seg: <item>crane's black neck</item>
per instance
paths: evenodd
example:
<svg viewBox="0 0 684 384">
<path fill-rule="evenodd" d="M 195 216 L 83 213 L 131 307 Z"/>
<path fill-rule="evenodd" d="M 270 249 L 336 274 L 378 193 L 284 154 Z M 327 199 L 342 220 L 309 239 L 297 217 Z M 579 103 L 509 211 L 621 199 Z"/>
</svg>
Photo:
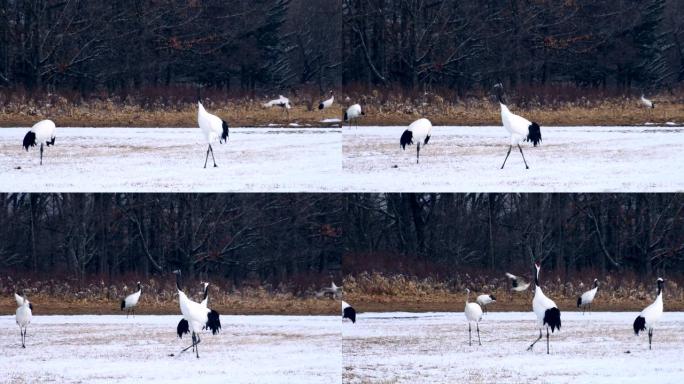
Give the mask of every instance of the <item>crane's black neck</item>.
<svg viewBox="0 0 684 384">
<path fill-rule="evenodd" d="M 206 300 L 208 296 L 208 284 L 207 284 L 204 289 L 204 295 L 203 300 Z"/>
<path fill-rule="evenodd" d="M 663 280 L 658 280 L 657 283 L 657 295 L 659 295 L 661 294 L 664 287 Z"/>
<path fill-rule="evenodd" d="M 535 267 L 537 266 L 535 264 L 534 277 L 535 275 L 534 281 L 535 287 L 536 287 L 540 286 L 539 281 L 539 268 Z"/>
<path fill-rule="evenodd" d="M 593 286 L 593 288 L 598 288 L 599 284 L 598 280 L 595 280 Z"/>
<path fill-rule="evenodd" d="M 179 270 L 176 274 L 176 284 L 178 291 L 182 291 L 181 286 L 181 273 Z"/>
<path fill-rule="evenodd" d="M 142 294 L 142 290 L 141 285 L 138 281 L 137 285 L 138 291 L 140 291 Z"/>
</svg>

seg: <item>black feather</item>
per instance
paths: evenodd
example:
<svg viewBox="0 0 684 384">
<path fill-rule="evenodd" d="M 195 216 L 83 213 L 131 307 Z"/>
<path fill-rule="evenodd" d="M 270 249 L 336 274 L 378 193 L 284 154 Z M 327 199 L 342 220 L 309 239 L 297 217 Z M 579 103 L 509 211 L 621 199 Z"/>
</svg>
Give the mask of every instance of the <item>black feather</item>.
<svg viewBox="0 0 684 384">
<path fill-rule="evenodd" d="M 561 326 L 560 311 L 558 308 L 554 307 L 546 310 L 544 316 L 543 323 L 550 327 L 553 333 L 556 329 L 560 330 Z"/>
<path fill-rule="evenodd" d="M 320 110 L 324 109 L 324 104 L 321 102 L 318 107 L 319 111 Z"/>
<path fill-rule="evenodd" d="M 223 130 L 221 138 L 220 143 L 224 143 L 227 142 L 229 135 L 229 126 L 227 122 L 225 121 L 224 120 L 222 126 Z"/>
<path fill-rule="evenodd" d="M 579 308 L 581 306 L 582 302 L 581 295 L 579 298 L 578 296 L 577 303 L 577 307 Z"/>
<path fill-rule="evenodd" d="M 494 295 L 489 295 L 489 296 L 491 300 L 496 301 L 496 299 Z"/>
<path fill-rule="evenodd" d="M 424 145 L 427 145 L 431 137 L 429 134 L 428 137 L 427 135 L 424 141 Z"/>
<path fill-rule="evenodd" d="M 344 117 L 343 121 L 347 122 L 346 121 L 348 120 L 348 116 L 347 112 L 344 113 Z"/>
<path fill-rule="evenodd" d="M 125 300 L 122 300 L 121 303 L 121 310 L 124 310 L 125 308 Z"/>
<path fill-rule="evenodd" d="M 51 141 L 46 141 L 46 143 L 48 147 L 52 145 L 54 146 L 55 141 L 55 137 L 52 137 Z"/>
<path fill-rule="evenodd" d="M 405 146 L 408 145 L 412 145 L 413 143 L 413 139 L 412 141 L 413 136 L 412 132 L 408 130 L 405 130 L 400 139 L 400 145 L 405 151 Z"/>
<path fill-rule="evenodd" d="M 25 136 L 23 140 L 23 146 L 28 152 L 29 147 L 32 147 L 36 145 L 36 135 L 33 131 L 29 131 Z"/>
<path fill-rule="evenodd" d="M 182 339 L 183 334 L 189 334 L 189 324 L 187 320 L 185 319 L 181 319 L 178 324 L 177 327 L 177 333 L 178 337 Z"/>
<path fill-rule="evenodd" d="M 29 307 L 31 311 L 33 311 L 33 307 L 32 303 L 29 303 Z"/>
<path fill-rule="evenodd" d="M 351 323 L 355 323 L 356 317 L 356 312 L 353 307 L 346 307 L 343 312 L 343 319 L 346 318 L 350 319 L 353 322 Z"/>
<path fill-rule="evenodd" d="M 219 317 L 219 313 L 214 310 L 211 310 L 208 314 L 208 320 L 204 328 L 207 329 L 207 328 L 211 330 L 214 335 L 220 332 L 221 326 Z"/>
<path fill-rule="evenodd" d="M 646 329 L 645 322 L 645 318 L 641 316 L 638 316 L 635 320 L 633 326 L 633 330 L 634 328 L 635 335 L 639 335 L 640 330 L 641 331 L 645 331 Z"/>
<path fill-rule="evenodd" d="M 533 122 L 529 127 L 528 130 L 529 132 L 526 141 L 532 142 L 535 147 L 542 141 L 542 139 L 540 127 L 538 124 Z"/>
</svg>

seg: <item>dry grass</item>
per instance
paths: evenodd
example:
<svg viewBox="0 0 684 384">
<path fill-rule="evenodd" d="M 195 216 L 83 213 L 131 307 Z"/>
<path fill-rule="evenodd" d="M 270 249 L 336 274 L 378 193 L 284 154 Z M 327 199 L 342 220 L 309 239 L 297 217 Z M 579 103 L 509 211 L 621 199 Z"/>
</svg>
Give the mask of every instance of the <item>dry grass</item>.
<svg viewBox="0 0 684 384">
<path fill-rule="evenodd" d="M 435 311 L 461 311 L 465 298 L 465 288 L 472 289 L 471 302 L 479 294 L 493 294 L 498 300 L 490 309 L 497 311 L 529 311 L 533 293 L 531 289 L 524 293 L 510 293 L 508 280 L 504 277 L 492 277 L 488 276 L 472 277 L 467 274 L 455 277 L 448 281 L 441 281 L 431 278 L 417 278 L 396 274 L 364 273 L 349 275 L 344 279 L 344 299 L 365 312 L 402 311 L 416 312 Z M 621 279 L 611 276 L 603 278 L 592 310 L 599 311 L 639 311 L 652 302 L 655 293 L 653 282 L 642 282 L 631 279 Z M 577 297 L 590 288 L 590 282 L 569 281 L 563 283 L 558 277 L 542 282 L 545 294 L 553 299 L 562 310 L 577 310 L 576 305 Z M 667 283 L 664 297 L 668 311 L 684 311 L 684 289 L 677 281 L 670 279 Z"/>
<path fill-rule="evenodd" d="M 410 94 L 388 90 L 384 92 L 372 91 L 337 95 L 338 103 L 331 109 L 319 112 L 315 107 L 318 95 L 304 94 L 290 97 L 294 104 L 289 120 L 280 108 L 263 109 L 262 104 L 274 95 L 255 98 L 244 96 L 229 99 L 217 94 L 203 99 L 207 109 L 227 120 L 233 126 L 260 126 L 294 123 L 321 126 L 320 120 L 327 118 L 341 118 L 343 109 L 353 101 L 362 103 L 368 114 L 358 122 L 363 125 L 405 125 L 422 116 L 429 117 L 435 125 L 495 125 L 500 123 L 499 109 L 488 94 L 483 92 L 462 97 L 449 94 L 438 95 Z M 145 97 L 94 97 L 89 99 L 69 98 L 53 94 L 39 98 L 18 94 L 0 94 L 0 126 L 29 126 L 43 118 L 51 118 L 60 126 L 128 126 L 151 127 L 190 127 L 196 125 L 196 105 L 191 97 L 176 97 L 170 89 L 167 94 L 159 93 Z M 641 125 L 647 122 L 662 124 L 670 121 L 684 123 L 684 100 L 668 94 L 653 95 L 657 109 L 649 110 L 642 107 L 635 96 L 593 94 L 590 98 L 564 89 L 554 89 L 535 94 L 533 89 L 528 92 L 533 96 L 511 95 L 511 110 L 547 126 L 592 125 Z"/>
<path fill-rule="evenodd" d="M 34 306 L 34 314 L 42 315 L 89 314 L 120 314 L 120 303 L 122 298 L 136 290 L 135 285 L 116 284 L 108 285 L 103 282 L 84 284 L 76 284 L 72 281 L 64 280 L 29 280 L 13 281 L 9 278 L 0 278 L 0 314 L 14 314 L 16 307 L 13 293 L 18 287 L 25 288 L 26 295 Z M 326 299 L 316 299 L 312 287 L 301 294 L 296 295 L 283 288 L 249 287 L 238 289 L 219 284 L 211 284 L 209 294 L 210 306 L 225 315 L 324 315 L 337 314 L 339 310 L 339 301 Z M 179 310 L 175 286 L 170 283 L 152 279 L 143 282 L 143 294 L 136 310 L 136 314 L 177 314 Z M 197 300 L 201 300 L 201 287 L 199 282 L 187 282 L 185 286 L 185 293 Z"/>
</svg>

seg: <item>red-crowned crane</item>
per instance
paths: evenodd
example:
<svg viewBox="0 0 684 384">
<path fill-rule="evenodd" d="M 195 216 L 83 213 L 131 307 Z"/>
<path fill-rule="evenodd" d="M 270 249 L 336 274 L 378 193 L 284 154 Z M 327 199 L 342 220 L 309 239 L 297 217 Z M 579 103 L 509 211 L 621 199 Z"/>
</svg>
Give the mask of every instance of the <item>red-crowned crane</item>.
<svg viewBox="0 0 684 384">
<path fill-rule="evenodd" d="M 407 129 L 405 130 L 400 139 L 400 147 L 405 150 L 406 145 L 412 145 L 415 139 L 417 147 L 417 163 L 419 163 L 419 158 L 421 143 L 427 145 L 431 137 L 432 124 L 427 118 L 422 118 L 411 123 Z"/>
<path fill-rule="evenodd" d="M 182 338 L 182 334 L 192 333 L 192 345 L 182 350 L 181 354 L 191 348 L 195 350 L 197 359 L 199 358 L 198 349 L 198 344 L 201 342 L 199 334 L 203 329 L 209 329 L 215 335 L 220 332 L 221 326 L 219 315 L 217 311 L 208 308 L 199 303 L 190 300 L 181 288 L 181 270 L 176 270 L 172 272 L 176 275 L 176 285 L 178 293 L 180 307 L 183 318 L 177 327 L 178 338 Z"/>
<path fill-rule="evenodd" d="M 354 308 L 346 302 L 342 300 L 342 319 L 348 319 L 353 323 L 355 323 L 356 319 L 356 312 Z"/>
<path fill-rule="evenodd" d="M 549 339 L 549 327 L 552 333 L 556 330 L 560 330 L 561 324 L 560 311 L 554 301 L 545 296 L 539 284 L 539 279 L 540 263 L 535 261 L 535 277 L 534 281 L 535 287 L 535 291 L 533 301 L 533 310 L 536 316 L 540 334 L 538 339 L 536 340 L 529 346 L 528 351 L 530 351 L 537 342 L 542 339 L 542 328 L 546 326 L 547 334 L 547 354 L 550 354 Z"/>
<path fill-rule="evenodd" d="M 577 300 L 577 307 L 582 309 L 583 315 L 587 308 L 591 309 L 591 305 L 594 299 L 598 289 L 599 283 L 598 279 L 594 279 L 593 284 L 593 288 L 590 290 L 583 293 Z"/>
<path fill-rule="evenodd" d="M 217 141 L 223 143 L 227 142 L 229 135 L 229 127 L 227 122 L 216 116 L 207 112 L 200 101 L 198 103 L 198 123 L 204 138 L 208 145 L 208 147 L 206 155 L 204 168 L 206 168 L 209 154 L 211 151 L 212 158 L 214 163 L 214 167 L 218 167 L 215 161 L 212 145 L 211 144 Z"/>
<path fill-rule="evenodd" d="M 664 279 L 658 277 L 657 282 L 657 295 L 655 301 L 643 310 L 633 323 L 634 334 L 638 336 L 640 331 L 644 331 L 648 330 L 649 344 L 649 350 L 652 350 L 652 340 L 653 330 L 656 324 L 663 315 L 663 300 L 662 293 L 664 286 Z"/>
<path fill-rule="evenodd" d="M 527 141 L 532 142 L 535 147 L 542 141 L 541 130 L 539 125 L 511 112 L 505 104 L 503 97 L 503 85 L 499 83 L 494 86 L 496 91 L 497 97 L 500 104 L 502 123 L 510 135 L 510 145 L 505 159 L 501 169 L 503 169 L 514 145 L 517 146 L 523 158 L 526 169 L 530 169 L 529 168 L 520 145 L 521 141 Z"/>
<path fill-rule="evenodd" d="M 349 127 L 351 130 L 352 120 L 356 120 L 357 124 L 356 126 L 358 129 L 358 118 L 361 116 L 365 115 L 365 113 L 360 105 L 361 104 L 354 104 L 347 109 L 344 114 L 343 121 L 345 122 L 349 122 Z"/>
<path fill-rule="evenodd" d="M 323 110 L 329 108 L 333 105 L 334 101 L 334 93 L 332 89 L 330 92 L 330 98 L 327 99 L 320 102 L 318 108 L 319 110 Z"/>
<path fill-rule="evenodd" d="M 25 136 L 23 140 L 23 146 L 28 153 L 29 148 L 40 144 L 40 165 L 42 165 L 44 145 L 48 146 L 48 147 L 55 144 L 56 134 L 56 127 L 54 122 L 50 120 L 42 120 L 35 124 Z"/>
<path fill-rule="evenodd" d="M 31 321 L 32 316 L 32 312 L 29 306 L 28 300 L 24 299 L 21 306 L 18 307 L 16 311 L 15 317 L 17 325 L 20 327 L 21 338 L 22 344 L 22 348 L 26 348 L 25 345 L 26 329 L 28 325 Z"/>
<path fill-rule="evenodd" d="M 470 289 L 466 289 L 467 294 L 465 302 L 464 314 L 468 322 L 469 330 L 469 345 L 472 346 L 472 340 L 471 323 L 476 322 L 477 333 L 478 337 L 478 344 L 481 345 L 479 329 L 479 321 L 481 321 L 483 314 L 482 309 L 479 304 L 475 303 L 469 303 Z"/>
<path fill-rule="evenodd" d="M 140 282 L 138 280 L 137 285 L 138 290 L 135 292 L 125 297 L 121 302 L 121 311 L 126 310 L 127 319 L 130 313 L 134 315 L 135 307 L 138 303 L 141 296 L 142 290 Z"/>
</svg>

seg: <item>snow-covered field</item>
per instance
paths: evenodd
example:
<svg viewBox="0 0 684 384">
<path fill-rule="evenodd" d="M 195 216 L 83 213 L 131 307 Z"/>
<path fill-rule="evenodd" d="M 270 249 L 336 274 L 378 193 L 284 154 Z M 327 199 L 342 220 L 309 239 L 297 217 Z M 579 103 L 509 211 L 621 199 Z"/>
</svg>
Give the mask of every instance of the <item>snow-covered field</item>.
<svg viewBox="0 0 684 384">
<path fill-rule="evenodd" d="M 341 374 L 340 321 L 338 317 L 310 316 L 221 316 L 222 330 L 218 335 L 202 334 L 198 360 L 190 351 L 179 355 L 181 348 L 191 344 L 188 339 L 179 340 L 175 333 L 180 316 L 137 316 L 128 319 L 124 316 L 35 316 L 28 328 L 25 350 L 21 348 L 19 329 L 12 316 L 0 316 L 0 383 L 54 382 L 59 383 L 138 383 L 145 382 L 170 383 L 339 383 Z"/>
<path fill-rule="evenodd" d="M 198 128 L 66 128 L 58 127 L 55 147 L 46 148 L 43 167 L 39 166 L 39 151 L 34 147 L 27 153 L 22 147 L 22 140 L 28 128 L 0 128 L 0 184 L 2 192 L 128 192 L 272 192 L 329 191 L 338 185 L 341 166 L 341 134 L 339 128 L 231 128 L 229 143 L 221 145 L 214 144 L 214 151 L 219 168 L 213 168 L 210 155 L 207 169 L 203 169 L 207 147 L 203 141 Z"/>
<path fill-rule="evenodd" d="M 343 129 L 343 166 L 346 176 L 347 189 L 358 191 L 493 192 L 582 192 L 597 191 L 640 192 L 653 191 L 670 192 L 684 190 L 684 173 L 680 170 L 684 161 L 684 127 L 542 127 L 543 142 L 536 148 L 525 142 L 523 149 L 530 169 L 526 170 L 518 149 L 514 148 L 504 170 L 500 170 L 511 140 L 503 127 L 434 127 L 429 144 L 421 149 L 420 164 L 416 164 L 416 146 L 412 146 L 403 151 L 399 145 L 399 138 L 406 127 L 365 127 Z"/>
<path fill-rule="evenodd" d="M 682 383 L 684 379 L 684 313 L 666 312 L 654 332 L 653 350 L 648 351 L 648 335 L 633 336 L 632 324 L 638 313 L 594 313 L 583 315 L 577 312 L 562 312 L 562 329 L 551 336 L 551 355 L 546 354 L 545 338 L 537 344 L 530 353 L 525 350 L 538 335 L 534 313 L 502 313 L 490 312 L 480 324 L 482 346 L 478 346 L 474 323 L 473 327 L 474 345 L 468 346 L 468 327 L 463 313 L 359 313 L 356 324 L 343 323 L 343 378 L 345 383 L 593 383 Z"/>
</svg>

